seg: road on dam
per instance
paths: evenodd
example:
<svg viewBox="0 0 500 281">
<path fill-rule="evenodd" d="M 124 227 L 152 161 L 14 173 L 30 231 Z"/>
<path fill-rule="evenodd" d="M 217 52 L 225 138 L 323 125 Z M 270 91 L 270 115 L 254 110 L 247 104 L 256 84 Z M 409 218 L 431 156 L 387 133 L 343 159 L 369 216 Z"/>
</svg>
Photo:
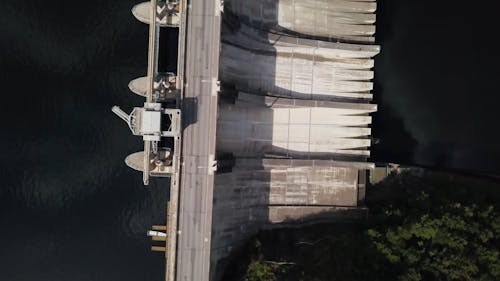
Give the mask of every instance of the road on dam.
<svg viewBox="0 0 500 281">
<path fill-rule="evenodd" d="M 213 194 L 215 165 L 216 127 L 218 96 L 219 51 L 220 41 L 220 2 L 213 0 L 191 0 L 186 9 L 186 27 L 184 83 L 182 102 L 183 121 L 181 173 L 180 177 L 179 218 L 176 269 L 176 280 L 189 280 L 209 281 Z"/>
</svg>

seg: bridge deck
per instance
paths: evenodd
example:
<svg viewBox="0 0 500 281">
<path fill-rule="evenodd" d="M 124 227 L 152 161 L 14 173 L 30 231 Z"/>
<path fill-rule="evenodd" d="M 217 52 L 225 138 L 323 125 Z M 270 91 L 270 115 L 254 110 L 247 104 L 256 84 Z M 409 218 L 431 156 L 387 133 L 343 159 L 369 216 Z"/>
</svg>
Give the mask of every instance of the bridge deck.
<svg viewBox="0 0 500 281">
<path fill-rule="evenodd" d="M 214 173 L 212 169 L 215 152 L 217 108 L 218 99 L 217 92 L 217 85 L 219 66 L 220 20 L 219 1 L 192 0 L 186 10 L 187 14 L 185 59 L 185 82 L 182 100 L 183 124 L 183 136 L 180 184 L 179 229 L 176 271 L 177 280 L 209 280 L 213 193 L 214 181 Z"/>
</svg>

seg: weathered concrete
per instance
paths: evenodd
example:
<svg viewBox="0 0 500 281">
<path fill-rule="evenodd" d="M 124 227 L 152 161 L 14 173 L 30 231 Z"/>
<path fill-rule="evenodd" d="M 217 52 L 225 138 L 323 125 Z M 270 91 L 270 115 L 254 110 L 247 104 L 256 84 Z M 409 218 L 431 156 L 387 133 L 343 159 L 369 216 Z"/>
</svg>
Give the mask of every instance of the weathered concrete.
<svg viewBox="0 0 500 281">
<path fill-rule="evenodd" d="M 272 228 L 288 226 L 295 226 L 306 223 L 330 222 L 332 221 L 343 222 L 356 221 L 366 216 L 367 212 L 366 208 L 351 207 L 321 206 L 269 206 L 268 217 L 271 224 L 264 227 L 265 228 Z"/>
<path fill-rule="evenodd" d="M 303 106 L 298 108 L 292 105 L 301 101 L 290 99 L 280 99 L 281 103 L 276 106 L 257 105 L 258 98 L 254 100 L 245 94 L 239 95 L 235 105 L 222 104 L 219 109 L 217 147 L 218 152 L 232 153 L 238 156 L 255 157 L 271 154 L 303 158 L 320 154 L 324 157 L 339 155 L 369 156 L 369 151 L 371 130 L 368 126 L 371 122 L 371 117 L 367 114 L 376 111 L 376 105 L 348 103 L 327 103 L 330 107 Z M 286 104 L 291 104 L 287 108 Z"/>
<path fill-rule="evenodd" d="M 227 256 L 233 249 L 241 246 L 245 239 L 257 233 L 259 229 L 278 223 L 295 223 L 339 219 L 343 220 L 359 218 L 362 213 L 357 207 L 358 179 L 360 169 L 370 168 L 373 164 L 363 163 L 330 161 L 318 160 L 255 159 L 248 159 L 238 158 L 231 173 L 217 175 L 215 179 L 216 186 L 214 196 L 213 216 L 214 220 L 212 239 L 212 266 L 216 265 L 220 258 Z"/>
<path fill-rule="evenodd" d="M 212 276 L 224 267 L 222 259 L 260 229 L 275 226 L 327 220 L 350 220 L 365 216 L 366 210 L 358 205 L 364 200 L 366 171 L 375 167 L 366 161 L 370 154 L 371 136 L 371 115 L 378 107 L 368 102 L 372 99 L 373 57 L 380 52 L 380 47 L 373 44 L 376 1 L 310 0 L 301 1 L 285 0 L 226 0 L 220 62 L 220 78 L 227 90 L 219 107 L 217 126 L 217 152 L 233 155 L 235 163 L 229 172 L 215 176 L 212 247 Z M 326 38 L 341 39 L 337 43 Z"/>
<path fill-rule="evenodd" d="M 363 42 L 374 42 L 376 2 L 370 0 L 360 1 L 338 0 L 303 0 L 299 1 L 291 0 L 226 0 L 226 9 L 237 16 L 243 21 L 253 26 L 263 29 L 275 31 L 294 32 L 300 35 L 333 38 L 340 40 L 356 41 Z"/>
<path fill-rule="evenodd" d="M 275 51 L 290 52 L 292 49 L 301 51 L 306 50 L 317 49 L 317 56 L 328 58 L 371 58 L 380 52 L 380 47 L 377 45 L 368 45 L 359 43 L 353 44 L 334 41 L 326 41 L 304 38 L 293 35 L 271 33 L 266 31 L 258 30 L 247 25 L 243 24 L 238 24 L 234 27 L 232 22 L 226 22 L 222 41 L 233 45 L 258 51 Z"/>
<path fill-rule="evenodd" d="M 315 40 L 299 39 L 288 36 L 277 36 L 272 34 L 258 32 L 243 26 L 239 32 L 234 32 L 224 36 L 221 52 L 221 81 L 228 83 L 235 84 L 238 90 L 253 93 L 269 93 L 273 95 L 299 98 L 332 100 L 340 98 L 359 99 L 371 99 L 373 95 L 369 92 L 373 89 L 373 71 L 369 69 L 373 67 L 373 58 L 381 49 L 377 46 L 371 46 L 326 42 Z"/>
<path fill-rule="evenodd" d="M 311 167 L 339 167 L 355 169 L 362 171 L 365 170 L 371 170 L 375 168 L 375 164 L 369 162 L 339 161 L 333 160 L 311 159 L 294 159 L 272 158 L 245 158 L 244 161 L 238 161 L 235 169 L 250 170 L 256 170 L 264 168 L 269 169 L 310 166 Z"/>
<path fill-rule="evenodd" d="M 347 115 L 352 115 L 372 113 L 377 111 L 377 104 L 344 102 L 340 102 L 317 100 L 297 99 L 280 97 L 253 95 L 242 92 L 238 92 L 234 102 L 235 105 L 239 107 L 254 107 L 277 108 L 308 108 L 312 107 L 325 108 L 332 108 Z"/>
</svg>

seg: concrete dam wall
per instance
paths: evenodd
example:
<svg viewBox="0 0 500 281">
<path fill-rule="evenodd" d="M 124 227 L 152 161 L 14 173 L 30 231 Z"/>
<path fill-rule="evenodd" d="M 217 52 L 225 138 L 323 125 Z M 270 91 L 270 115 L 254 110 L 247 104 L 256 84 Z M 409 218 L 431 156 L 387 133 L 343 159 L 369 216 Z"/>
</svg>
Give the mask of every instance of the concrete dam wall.
<svg viewBox="0 0 500 281">
<path fill-rule="evenodd" d="M 255 96 L 240 93 L 235 105 L 222 104 L 219 108 L 217 150 L 224 153 L 232 153 L 236 156 L 243 157 L 263 157 L 267 154 L 274 154 L 288 157 L 307 158 L 317 156 L 332 157 L 336 155 L 369 156 L 368 148 L 371 144 L 371 130 L 367 125 L 371 124 L 371 118 L 368 114 L 376 111 L 376 105 L 368 104 L 342 103 L 324 103 L 330 106 L 306 106 L 300 107 L 279 105 L 260 106 L 255 103 L 238 102 L 242 99 L 249 99 Z M 291 103 L 295 100 L 289 99 L 280 99 L 280 101 L 287 100 Z"/>
<path fill-rule="evenodd" d="M 237 89 L 251 93 L 266 93 L 293 98 L 330 100 L 341 99 L 365 99 L 369 100 L 373 97 L 370 92 L 373 88 L 372 80 L 374 75 L 371 69 L 374 65 L 373 58 L 380 50 L 379 46 L 326 42 L 316 40 L 302 39 L 290 36 L 279 36 L 271 33 L 253 32 L 244 26 L 241 31 L 225 36 L 221 46 L 220 77 L 222 81 L 235 84 Z"/>
<path fill-rule="evenodd" d="M 243 21 L 260 28 L 291 33 L 306 36 L 313 36 L 349 40 L 363 42 L 374 42 L 376 1 L 374 0 L 353 1 L 333 0 L 303 0 L 299 1 L 291 0 L 232 0 L 227 1 L 229 10 L 236 15 Z"/>
<path fill-rule="evenodd" d="M 338 220 L 353 220 L 364 215 L 363 203 L 367 170 L 375 168 L 369 161 L 371 141 L 371 113 L 376 112 L 378 106 L 370 103 L 372 99 L 374 58 L 380 51 L 380 46 L 374 45 L 376 1 L 307 0 L 303 1 L 283 0 L 225 0 L 219 75 L 222 85 L 218 110 L 216 151 L 231 161 L 216 173 L 212 220 L 211 269 L 212 280 L 216 280 L 226 265 L 228 255 L 261 229 L 299 223 Z"/>
</svg>

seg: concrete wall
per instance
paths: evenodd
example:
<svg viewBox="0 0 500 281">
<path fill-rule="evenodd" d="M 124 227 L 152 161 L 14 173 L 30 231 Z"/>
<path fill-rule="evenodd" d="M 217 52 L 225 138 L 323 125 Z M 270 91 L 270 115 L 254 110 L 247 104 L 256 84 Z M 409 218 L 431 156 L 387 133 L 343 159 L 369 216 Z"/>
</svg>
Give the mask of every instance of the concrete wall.
<svg viewBox="0 0 500 281">
<path fill-rule="evenodd" d="M 225 0 L 225 8 L 220 61 L 220 80 L 232 91 L 222 92 L 227 98 L 219 106 L 217 129 L 217 152 L 235 156 L 235 164 L 229 172 L 215 176 L 212 236 L 212 279 L 216 279 L 227 264 L 224 258 L 262 228 L 327 220 L 350 220 L 364 216 L 365 210 L 358 205 L 364 198 L 366 170 L 374 168 L 373 164 L 366 162 L 370 152 L 371 138 L 371 114 L 378 108 L 371 104 L 373 84 L 373 57 L 380 52 L 380 47 L 373 44 L 376 2 L 369 0 L 346 1 L 342 0 Z"/>
<path fill-rule="evenodd" d="M 270 159 L 248 159 L 238 158 L 231 173 L 216 175 L 215 180 L 212 235 L 212 263 L 214 267 L 220 259 L 230 254 L 232 250 L 241 246 L 248 238 L 257 233 L 260 228 L 275 224 L 300 221 L 311 221 L 321 219 L 353 219 L 360 216 L 360 211 L 356 209 L 358 202 L 358 168 L 372 167 L 364 163 L 352 163 L 346 162 L 335 165 L 333 161 L 313 160 L 304 160 L 298 161 Z"/>
<path fill-rule="evenodd" d="M 373 42 L 375 31 L 375 20 L 376 2 L 372 0 L 359 1 L 339 0 L 303 0 L 299 1 L 291 0 L 226 0 L 226 9 L 239 17 L 244 21 L 253 26 L 272 30 L 294 32 L 302 35 L 341 39 L 365 42 Z"/>
<path fill-rule="evenodd" d="M 254 52 L 223 43 L 221 62 L 221 81 L 238 85 L 238 89 L 250 92 L 269 92 L 275 95 L 300 98 L 321 99 L 346 98 L 362 98 L 371 99 L 372 95 L 368 92 L 374 88 L 372 82 L 373 74 L 371 70 L 356 69 L 357 64 L 350 64 L 346 62 L 342 65 L 331 61 L 316 61 L 315 57 L 304 57 L 292 50 L 288 53 L 268 53 Z"/>
<path fill-rule="evenodd" d="M 261 106 L 240 102 L 239 96 L 235 105 L 225 104 L 220 105 L 217 126 L 217 151 L 221 152 L 232 153 L 237 156 L 258 157 L 267 154 L 272 154 L 302 158 L 315 156 L 332 157 L 339 155 L 361 156 L 368 157 L 369 153 L 371 129 L 367 127 L 371 122 L 371 117 L 367 114 L 376 111 L 376 107 L 360 106 L 356 104 L 344 104 L 344 106 L 334 107 L 305 106 L 299 107 L 292 106 L 286 107 L 283 103 L 279 106 Z M 295 101 L 288 98 L 291 104 Z M 245 94 L 240 97 L 245 99 Z"/>
<path fill-rule="evenodd" d="M 250 31 L 244 34 L 238 33 L 226 36 L 221 48 L 220 69 L 220 77 L 223 82 L 235 84 L 239 90 L 254 93 L 270 93 L 274 95 L 300 98 L 332 100 L 337 98 L 364 99 L 371 99 L 373 72 L 373 58 L 381 49 L 377 46 L 368 46 L 326 42 L 315 40 L 300 40 L 285 36 L 265 35 L 268 39 L 255 39 L 259 33 L 254 36 Z"/>
</svg>

